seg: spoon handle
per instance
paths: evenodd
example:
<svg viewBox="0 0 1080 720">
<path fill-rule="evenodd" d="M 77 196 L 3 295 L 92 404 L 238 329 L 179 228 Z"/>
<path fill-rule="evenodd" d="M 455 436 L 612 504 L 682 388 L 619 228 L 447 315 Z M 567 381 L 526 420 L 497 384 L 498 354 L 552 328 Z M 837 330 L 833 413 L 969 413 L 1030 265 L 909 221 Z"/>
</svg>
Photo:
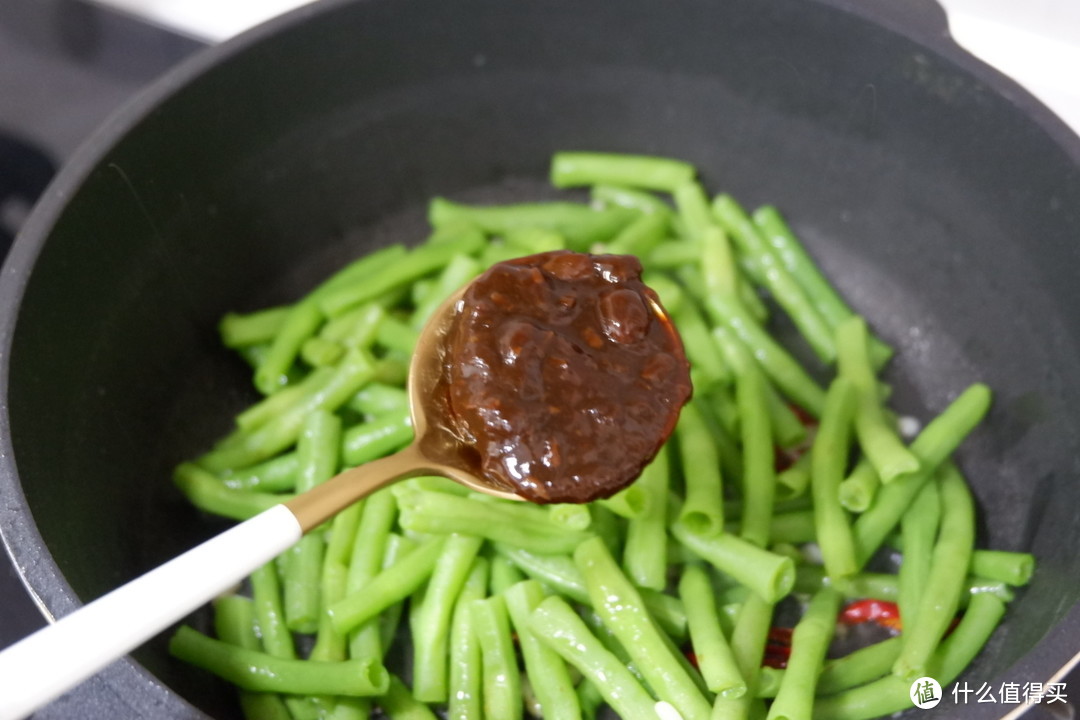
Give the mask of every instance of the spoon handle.
<svg viewBox="0 0 1080 720">
<path fill-rule="evenodd" d="M 301 524 L 287 506 L 277 505 L 236 526 L 79 609 L 0 652 L 0 720 L 18 720 L 90 676 L 233 585 L 241 579 L 297 542 L 302 535 Z"/>
</svg>

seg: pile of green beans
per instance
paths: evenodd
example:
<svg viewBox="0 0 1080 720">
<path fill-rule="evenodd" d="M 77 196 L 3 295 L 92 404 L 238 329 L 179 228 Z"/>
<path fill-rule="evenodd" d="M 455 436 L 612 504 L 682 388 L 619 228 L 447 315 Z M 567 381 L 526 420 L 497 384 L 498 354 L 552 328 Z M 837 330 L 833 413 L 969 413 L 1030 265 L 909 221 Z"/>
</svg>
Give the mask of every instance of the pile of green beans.
<svg viewBox="0 0 1080 720">
<path fill-rule="evenodd" d="M 251 365 L 258 401 L 238 415 L 234 430 L 203 455 L 177 467 L 174 481 L 196 508 L 240 520 L 324 482 L 335 473 L 399 450 L 413 439 L 404 382 L 418 332 L 440 302 L 495 262 L 552 249 L 636 254 L 683 338 L 695 388 L 672 437 L 634 485 L 606 500 L 584 505 L 529 506 L 479 495 L 440 477 L 417 478 L 380 491 L 345 510 L 253 575 L 240 591 L 215 602 L 214 637 L 183 626 L 170 642 L 173 654 L 237 685 L 242 713 L 252 720 L 355 720 L 372 717 L 516 720 L 526 714 L 552 720 L 593 718 L 605 704 L 623 718 L 851 720 L 884 716 L 912 705 L 906 691 L 913 678 L 931 674 L 944 685 L 956 678 L 989 638 L 1015 593 L 1034 573 L 1034 559 L 1025 553 L 974 549 L 974 500 L 952 454 L 988 411 L 991 392 L 978 382 L 963 390 L 909 444 L 900 435 L 879 374 L 893 352 L 842 299 L 773 206 L 747 212 L 728 194 L 710 199 L 688 163 L 655 157 L 569 152 L 555 155 L 550 172 L 556 188 L 587 188 L 592 200 L 476 208 L 437 198 L 430 205 L 431 236 L 413 249 L 393 244 L 353 262 L 291 305 L 223 317 L 220 339 Z M 859 597 L 899 602 L 902 633 L 842 657 L 829 656 L 841 606 Z M 786 669 L 763 667 L 763 653 L 778 603 L 802 603 Z M 770 331 L 772 313 L 785 313 L 800 335 L 782 343 Z M 882 551 L 904 557 L 897 572 L 868 572 L 867 563 Z M 411 644 L 404 663 L 387 660 L 395 643 Z"/>
</svg>

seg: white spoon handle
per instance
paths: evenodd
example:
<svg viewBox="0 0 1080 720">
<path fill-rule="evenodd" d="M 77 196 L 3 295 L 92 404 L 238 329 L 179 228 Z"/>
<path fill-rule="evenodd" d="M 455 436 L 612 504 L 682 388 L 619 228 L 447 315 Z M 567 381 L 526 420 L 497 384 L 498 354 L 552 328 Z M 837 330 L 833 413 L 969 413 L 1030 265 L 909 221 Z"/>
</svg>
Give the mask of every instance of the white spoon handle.
<svg viewBox="0 0 1080 720">
<path fill-rule="evenodd" d="M 298 541 L 302 534 L 300 525 L 288 508 L 280 504 L 236 526 L 55 622 L 0 653 L 0 720 L 18 720 L 68 690 L 227 589 Z"/>
</svg>

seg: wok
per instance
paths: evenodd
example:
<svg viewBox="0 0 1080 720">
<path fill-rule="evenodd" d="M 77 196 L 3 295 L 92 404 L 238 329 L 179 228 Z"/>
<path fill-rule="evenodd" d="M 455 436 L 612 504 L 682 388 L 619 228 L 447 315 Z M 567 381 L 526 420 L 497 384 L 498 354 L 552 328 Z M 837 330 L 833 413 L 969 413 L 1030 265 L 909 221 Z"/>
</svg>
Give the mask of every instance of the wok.
<svg viewBox="0 0 1080 720">
<path fill-rule="evenodd" d="M 190 508 L 168 481 L 172 465 L 206 447 L 250 398 L 246 369 L 219 349 L 213 328 L 221 312 L 291 299 L 346 259 L 389 241 L 422 237 L 424 201 L 435 193 L 480 202 L 545 197 L 546 162 L 555 149 L 626 151 L 681 157 L 700 166 L 707 187 L 729 191 L 750 206 L 770 201 L 782 208 L 839 288 L 899 352 L 888 374 L 899 410 L 926 418 L 972 381 L 984 380 L 998 393 L 990 418 L 959 453 L 981 508 L 981 545 L 1036 553 L 1039 571 L 966 676 L 973 683 L 1048 681 L 1075 661 L 1080 645 L 1080 452 L 1080 282 L 1080 140 L 1028 94 L 950 43 L 939 14 L 918 25 L 889 8 L 847 0 L 597 1 L 398 0 L 317 3 L 206 52 L 167 76 L 104 126 L 63 171 L 26 224 L 4 268 L 0 300 L 0 520 L 5 544 L 44 611 L 60 616 L 224 528 Z M 233 692 L 169 658 L 160 637 L 96 678 L 96 701 L 112 717 L 191 718 L 234 715 Z M 1008 708 L 973 704 L 953 708 L 949 697 L 934 713 L 961 718 L 1001 717 Z M 92 716 L 95 707 L 81 705 L 70 716 Z"/>
</svg>

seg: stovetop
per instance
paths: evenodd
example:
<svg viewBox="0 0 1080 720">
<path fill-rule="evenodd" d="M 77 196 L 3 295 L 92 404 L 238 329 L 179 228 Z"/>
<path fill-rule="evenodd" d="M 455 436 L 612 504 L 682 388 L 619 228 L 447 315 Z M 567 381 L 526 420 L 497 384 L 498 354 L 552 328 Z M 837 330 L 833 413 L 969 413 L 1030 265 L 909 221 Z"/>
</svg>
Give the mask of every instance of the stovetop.
<svg viewBox="0 0 1080 720">
<path fill-rule="evenodd" d="M 0 5 L 0 261 L 6 252 L 17 228 L 59 165 L 118 107 L 175 64 L 216 38 L 209 32 L 189 36 L 146 21 L 106 5 L 78 0 L 1 0 Z M 7 555 L 0 550 L 0 649 L 44 625 L 43 617 L 22 584 Z M 99 700 L 94 685 L 74 691 L 75 701 L 45 708 L 35 716 L 39 720 L 72 718 L 71 707 L 82 708 L 77 716 L 85 720 L 115 718 Z M 1066 715 L 1043 714 L 1042 710 L 1025 716 L 1026 720 L 1075 717 L 1070 703 Z M 108 0 L 117 6 L 136 7 L 140 0 Z M 1080 693 L 1080 672 L 1068 678 L 1076 691 Z M 278 0 L 279 4 L 298 3 L 308 0 Z M 950 4 L 971 5 L 964 0 L 950 0 Z"/>
</svg>

